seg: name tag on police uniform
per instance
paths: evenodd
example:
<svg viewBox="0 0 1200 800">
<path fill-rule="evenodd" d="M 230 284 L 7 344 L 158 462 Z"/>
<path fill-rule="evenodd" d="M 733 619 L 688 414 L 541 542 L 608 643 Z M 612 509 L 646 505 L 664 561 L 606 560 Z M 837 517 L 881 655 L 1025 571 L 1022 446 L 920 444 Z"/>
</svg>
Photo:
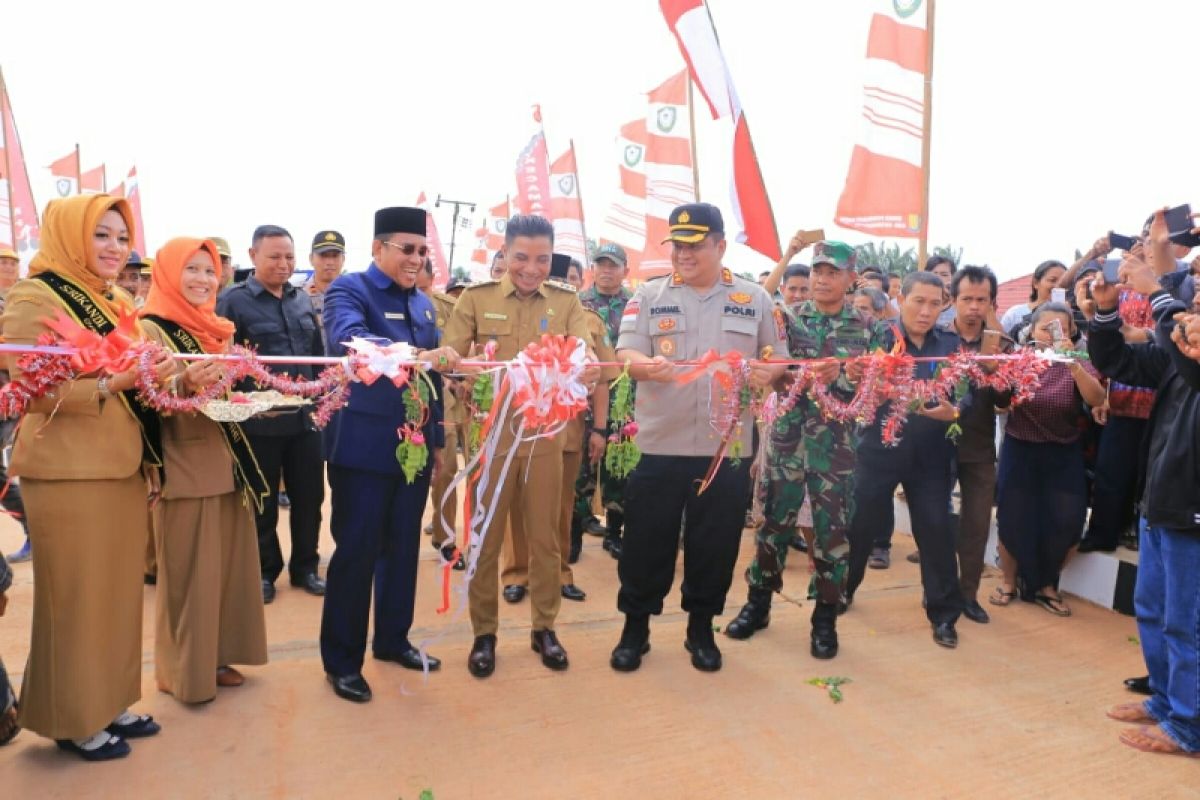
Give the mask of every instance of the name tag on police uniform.
<svg viewBox="0 0 1200 800">
<path fill-rule="evenodd" d="M 507 320 L 508 318 L 506 314 L 497 313 L 493 312 L 484 312 L 484 319 L 493 320 Z"/>
<path fill-rule="evenodd" d="M 385 312 L 385 319 L 394 320 L 405 320 L 406 318 L 405 314 L 401 312 Z"/>
</svg>

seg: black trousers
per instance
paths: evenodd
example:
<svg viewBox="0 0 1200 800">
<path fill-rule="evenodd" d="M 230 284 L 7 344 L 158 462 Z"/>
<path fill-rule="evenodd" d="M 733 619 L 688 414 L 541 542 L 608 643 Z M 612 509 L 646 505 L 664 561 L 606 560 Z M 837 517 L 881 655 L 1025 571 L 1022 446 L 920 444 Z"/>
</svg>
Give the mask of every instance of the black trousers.
<svg viewBox="0 0 1200 800">
<path fill-rule="evenodd" d="M 319 560 L 317 548 L 322 517 L 321 509 L 324 498 L 324 469 L 321 433 L 313 431 L 284 436 L 249 436 L 250 441 L 267 484 L 272 490 L 264 502 L 262 512 L 256 515 L 256 522 L 262 578 L 273 583 L 283 571 L 284 563 L 277 535 L 278 511 L 278 488 L 282 474 L 290 501 L 291 554 L 287 569 L 293 582 L 317 571 Z"/>
<path fill-rule="evenodd" d="M 711 457 L 643 455 L 626 486 L 624 549 L 617 569 L 620 580 L 618 610 L 633 617 L 662 613 L 663 602 L 672 587 L 680 540 L 681 523 L 684 548 L 684 577 L 681 589 L 683 610 L 699 616 L 715 616 L 722 613 L 736 563 L 749 491 L 749 459 L 743 458 L 735 467 L 728 458 L 720 467 L 711 485 L 699 496 L 696 488 L 711 462 Z"/>
<path fill-rule="evenodd" d="M 1114 548 L 1118 545 L 1120 534 L 1132 526 L 1138 473 L 1139 452 L 1148 421 L 1138 418 L 1111 416 L 1102 430 L 1096 459 L 1091 518 L 1085 538 L 1105 548 Z"/>
<path fill-rule="evenodd" d="M 882 540 L 893 524 L 893 495 L 898 484 L 904 488 L 914 537 L 921 555 L 920 566 L 929 620 L 935 624 L 956 621 L 961 612 L 963 603 L 959 585 L 955 540 L 949 510 L 954 474 L 954 451 L 940 446 L 920 447 L 915 442 L 896 450 L 860 450 L 856 469 L 855 512 L 850 529 L 850 566 L 846 593 L 853 596 L 864 579 L 868 558 L 875 543 Z"/>
</svg>

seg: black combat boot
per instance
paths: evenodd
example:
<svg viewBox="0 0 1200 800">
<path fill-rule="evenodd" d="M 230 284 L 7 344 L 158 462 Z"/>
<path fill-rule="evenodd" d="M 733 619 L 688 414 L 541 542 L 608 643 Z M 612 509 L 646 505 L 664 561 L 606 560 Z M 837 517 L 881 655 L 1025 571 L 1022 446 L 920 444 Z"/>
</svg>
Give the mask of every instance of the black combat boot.
<svg viewBox="0 0 1200 800">
<path fill-rule="evenodd" d="M 650 650 L 649 637 L 649 620 L 647 616 L 637 616 L 627 615 L 620 641 L 612 653 L 610 660 L 611 667 L 615 670 L 625 672 L 635 671 L 640 667 L 642 658 Z"/>
<path fill-rule="evenodd" d="M 711 615 L 689 614 L 685 648 L 691 655 L 691 663 L 698 670 L 709 672 L 714 672 L 720 670 L 722 665 L 722 656 L 713 636 L 712 619 Z"/>
<path fill-rule="evenodd" d="M 750 587 L 748 595 L 748 601 L 743 607 L 735 619 L 726 625 L 725 632 L 728 637 L 739 640 L 749 639 L 756 632 L 768 627 L 770 620 L 770 611 L 772 599 L 772 592 L 768 589 Z"/>
<path fill-rule="evenodd" d="M 607 531 L 603 543 L 603 548 L 610 553 L 613 558 L 619 560 L 622 552 L 622 537 L 624 516 L 622 512 L 610 510 L 606 512 L 606 527 Z"/>
<path fill-rule="evenodd" d="M 811 653 L 814 658 L 826 660 L 834 658 L 838 651 L 838 642 L 836 630 L 836 623 L 839 605 L 817 602 L 812 613 Z"/>
<path fill-rule="evenodd" d="M 568 558 L 568 563 L 573 564 L 577 563 L 581 554 L 583 530 L 582 520 L 577 514 L 573 514 L 571 522 L 570 539 L 570 546 Z"/>
</svg>

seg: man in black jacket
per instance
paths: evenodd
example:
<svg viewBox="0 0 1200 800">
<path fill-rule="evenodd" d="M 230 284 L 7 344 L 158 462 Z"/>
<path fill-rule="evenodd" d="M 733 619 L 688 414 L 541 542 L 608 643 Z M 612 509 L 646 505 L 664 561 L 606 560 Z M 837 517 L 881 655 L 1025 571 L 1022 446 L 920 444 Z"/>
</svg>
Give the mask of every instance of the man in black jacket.
<svg viewBox="0 0 1200 800">
<path fill-rule="evenodd" d="M 1117 309 L 1118 287 L 1106 283 L 1101 275 L 1091 284 L 1097 312 L 1089 328 L 1088 350 L 1094 365 L 1105 376 L 1129 384 L 1158 390 L 1148 425 L 1148 446 L 1143 449 L 1139 562 L 1135 606 L 1144 658 L 1149 668 L 1152 696 L 1144 702 L 1125 703 L 1108 711 L 1109 717 L 1139 725 L 1121 733 L 1121 742 L 1146 752 L 1200 753 L 1200 595 L 1196 590 L 1196 577 L 1200 572 L 1200 503 L 1196 493 L 1200 470 L 1200 363 L 1186 357 L 1170 338 L 1176 327 L 1175 316 L 1187 308 L 1160 287 L 1150 267 L 1134 258 L 1124 264 L 1128 287 L 1150 296 L 1156 327 L 1155 342 L 1141 345 L 1125 344 Z M 1167 248 L 1165 228 L 1160 219 L 1151 234 L 1160 233 L 1158 247 Z"/>
</svg>

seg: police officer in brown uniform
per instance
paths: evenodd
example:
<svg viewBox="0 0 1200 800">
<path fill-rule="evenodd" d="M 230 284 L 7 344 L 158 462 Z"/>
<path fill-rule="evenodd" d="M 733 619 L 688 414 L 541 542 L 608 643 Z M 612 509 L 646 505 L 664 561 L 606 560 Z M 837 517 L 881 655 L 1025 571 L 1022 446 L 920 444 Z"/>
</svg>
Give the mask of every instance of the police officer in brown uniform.
<svg viewBox="0 0 1200 800">
<path fill-rule="evenodd" d="M 487 677 L 494 671 L 498 609 L 498 559 L 510 506 L 520 504 L 530 551 L 530 583 L 532 628 L 531 645 L 549 669 L 566 669 L 569 657 L 552 630 L 561 601 L 559 580 L 558 505 L 562 474 L 562 441 L 558 436 L 521 443 L 498 494 L 469 589 L 470 614 L 475 638 L 468 662 L 469 671 L 476 677 Z M 589 356 L 593 355 L 583 309 L 575 293 L 547 284 L 555 235 L 550 221 L 537 216 L 515 216 L 508 222 L 503 253 L 509 271 L 498 280 L 473 285 L 459 297 L 442 342 L 464 355 L 473 343 L 483 346 L 491 340 L 497 343 L 495 359 L 506 362 L 544 334 L 571 335 L 588 342 Z M 516 410 L 496 422 L 504 432 L 499 452 L 511 449 Z M 496 488 L 504 460 L 498 459 L 487 465 L 489 484 Z M 595 383 L 600 371 L 592 366 L 582 376 L 585 383 Z"/>
<path fill-rule="evenodd" d="M 678 384 L 675 362 L 698 359 L 709 351 L 741 353 L 746 359 L 758 359 L 768 346 L 778 356 L 786 353 L 785 333 L 767 293 L 755 283 L 735 277 L 721 262 L 727 245 L 720 211 L 710 204 L 698 203 L 678 207 L 669 216 L 673 274 L 641 285 L 623 312 L 617 358 L 631 362 L 631 375 L 639 382 L 635 413 L 639 428 L 637 442 L 643 455 L 626 486 L 625 541 L 618 568 L 620 583 L 617 608 L 627 616 L 623 633 L 609 663 L 618 671 L 636 671 L 649 647 L 649 615 L 660 614 L 673 581 L 682 522 L 684 547 L 683 609 L 689 613 L 686 644 L 694 668 L 711 672 L 721 668 L 721 654 L 713 638 L 712 619 L 722 612 L 732 578 L 749 495 L 750 433 L 754 422 L 745 417 L 740 444 L 742 459 L 725 458 L 704 494 L 697 494 L 697 482 L 704 476 L 720 443 L 710 423 L 711 377 Z M 782 376 L 783 367 L 752 363 L 749 381 L 754 388 L 764 388 Z"/>
</svg>

